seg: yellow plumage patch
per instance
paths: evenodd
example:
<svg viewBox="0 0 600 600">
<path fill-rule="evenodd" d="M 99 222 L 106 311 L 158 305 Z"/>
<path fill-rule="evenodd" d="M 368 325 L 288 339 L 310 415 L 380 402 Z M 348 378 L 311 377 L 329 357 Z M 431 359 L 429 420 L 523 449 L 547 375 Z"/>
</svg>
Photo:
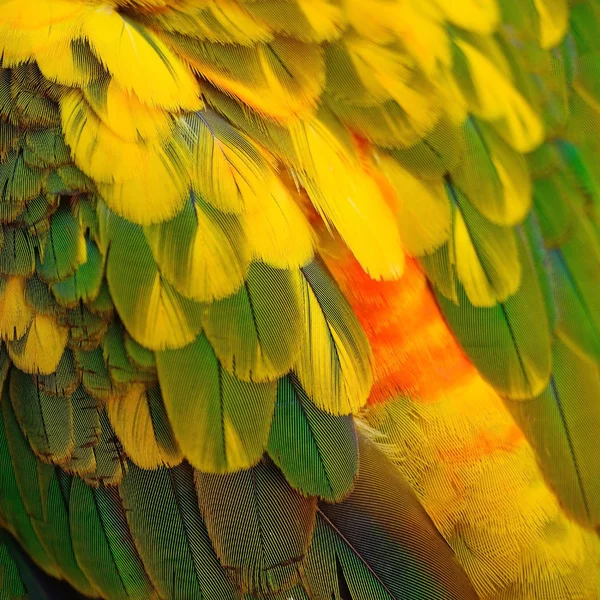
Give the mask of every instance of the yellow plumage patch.
<svg viewBox="0 0 600 600">
<path fill-rule="evenodd" d="M 544 131 L 543 126 L 539 117 L 533 110 L 520 93 L 496 65 L 477 48 L 464 40 L 455 40 L 455 43 L 467 62 L 470 76 L 471 91 L 466 92 L 466 100 L 472 111 L 479 116 L 494 123 L 508 143 L 512 145 L 518 152 L 528 152 L 536 148 L 542 142 Z M 463 92 L 467 89 L 462 86 Z M 458 80 L 459 87 L 462 82 Z"/>
<path fill-rule="evenodd" d="M 546 49 L 551 48 L 559 44 L 567 32 L 569 16 L 569 8 L 567 0 L 533 0 L 540 19 L 540 25 L 541 33 L 540 38 L 541 46 Z"/>
<path fill-rule="evenodd" d="M 9 341 L 21 338 L 26 332 L 34 316 L 32 311 L 25 300 L 25 289 L 26 279 L 19 277 L 10 277 L 5 280 L 2 291 L 0 293 L 0 338 Z"/>
<path fill-rule="evenodd" d="M 314 120 L 297 125 L 292 132 L 295 149 L 300 161 L 304 185 L 315 207 L 327 222 L 333 225 L 369 274 L 374 278 L 395 278 L 402 274 L 404 259 L 400 237 L 392 211 L 386 203 L 374 181 L 365 174 L 358 160 L 350 154 L 322 122 Z"/>
<path fill-rule="evenodd" d="M 70 147 L 73 159 L 81 170 L 96 181 L 99 193 L 112 210 L 134 222 L 145 224 L 164 220 L 176 214 L 181 208 L 189 190 L 189 167 L 190 155 L 181 138 L 169 141 L 170 146 L 166 148 L 155 142 L 128 141 L 117 135 L 102 122 L 79 93 L 71 91 L 61 99 L 61 114 L 65 140 Z"/>
<path fill-rule="evenodd" d="M 143 385 L 137 384 L 132 386 L 124 395 L 111 394 L 106 404 L 107 413 L 114 431 L 119 438 L 126 452 L 139 467 L 146 469 L 154 469 L 164 465 L 174 466 L 180 463 L 183 457 L 174 439 L 169 445 L 158 443 L 155 431 L 157 426 L 152 421 L 162 419 L 158 426 L 170 429 L 166 415 L 153 415 L 150 408 L 148 394 L 153 392 L 147 390 Z"/>
<path fill-rule="evenodd" d="M 403 168 L 390 157 L 382 157 L 380 167 L 397 194 L 400 204 L 397 218 L 403 246 L 411 256 L 419 256 L 431 252 L 443 244 L 448 238 L 450 232 L 451 218 L 450 204 L 447 197 L 442 180 L 432 180 L 424 181 L 419 179 Z"/>
<path fill-rule="evenodd" d="M 7 344 L 9 355 L 14 364 L 25 373 L 48 375 L 55 372 L 67 343 L 69 332 L 68 327 L 59 325 L 54 317 L 40 314 L 35 315 L 27 332 L 23 338 Z"/>
<path fill-rule="evenodd" d="M 133 93 L 145 104 L 175 111 L 184 110 L 198 110 L 201 106 L 199 85 L 188 68 L 175 53 L 171 50 L 153 33 L 116 12 L 111 6 L 90 7 L 86 14 L 83 25 L 83 34 L 88 41 L 99 59 L 122 87 Z"/>
</svg>

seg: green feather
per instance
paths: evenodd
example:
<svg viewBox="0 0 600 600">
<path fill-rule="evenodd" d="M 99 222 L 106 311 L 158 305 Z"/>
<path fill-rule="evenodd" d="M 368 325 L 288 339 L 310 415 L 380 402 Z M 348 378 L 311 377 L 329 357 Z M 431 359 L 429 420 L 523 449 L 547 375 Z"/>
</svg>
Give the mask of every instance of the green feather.
<svg viewBox="0 0 600 600">
<path fill-rule="evenodd" d="M 136 342 L 129 335 L 125 334 L 124 341 L 125 348 L 129 361 L 136 367 L 141 370 L 148 371 L 156 371 L 156 365 L 154 353 Z"/>
<path fill-rule="evenodd" d="M 371 441 L 359 435 L 360 473 L 354 491 L 346 500 L 338 504 L 324 504 L 320 506 L 314 541 L 308 559 L 306 577 L 310 588 L 314 587 L 322 593 L 313 597 L 338 598 L 336 589 L 347 587 L 350 596 L 342 594 L 341 598 L 355 600 L 452 600 L 475 600 L 477 596 L 451 549 L 441 536 L 405 481 L 389 460 Z M 338 563 L 342 574 L 334 571 Z"/>
<path fill-rule="evenodd" d="M 575 350 L 596 360 L 600 360 L 600 295 L 597 290 L 600 273 L 600 245 L 595 235 L 593 228 L 583 215 L 576 225 L 573 236 L 557 250 L 551 252 L 552 275 L 558 312 L 557 331 L 565 342 Z"/>
<path fill-rule="evenodd" d="M 35 376 L 35 381 L 40 390 L 47 394 L 54 395 L 70 396 L 78 386 L 81 380 L 81 372 L 77 369 L 72 351 L 67 348 L 63 353 L 55 372 L 49 375 L 41 375 Z"/>
<path fill-rule="evenodd" d="M 228 472 L 251 466 L 259 460 L 266 448 L 276 397 L 277 382 L 261 383 L 241 382 L 221 367 L 206 337 L 202 334 L 191 344 L 179 350 L 168 350 L 156 353 L 157 370 L 166 410 L 177 441 L 184 455 L 192 465 L 199 469 L 212 472 Z"/>
<path fill-rule="evenodd" d="M 87 258 L 86 262 L 78 266 L 75 272 L 65 279 L 52 285 L 52 291 L 59 303 L 64 306 L 72 308 L 77 305 L 80 300 L 86 303 L 92 301 L 98 296 L 103 279 L 103 259 L 96 245 L 88 240 L 86 240 L 87 254 Z"/>
<path fill-rule="evenodd" d="M 25 145 L 33 152 L 34 152 L 46 167 L 52 166 L 53 167 L 71 164 L 71 158 L 69 149 L 64 140 L 64 138 L 60 129 L 42 129 L 40 130 L 28 130 L 25 136 Z"/>
<path fill-rule="evenodd" d="M 267 458 L 251 469 L 227 475 L 217 475 L 195 472 L 195 479 L 199 505 L 209 533 L 220 561 L 241 590 L 256 595 L 263 595 L 284 589 L 296 583 L 309 546 L 315 521 L 316 499 L 303 497 L 289 487 L 281 473 Z"/>
<path fill-rule="evenodd" d="M 27 590 L 19 572 L 17 565 L 13 557 L 9 551 L 8 541 L 8 536 L 5 532 L 0 530 L 0 600 L 26 600 L 28 597 Z"/>
<path fill-rule="evenodd" d="M 600 466 L 596 451 L 597 437 L 600 426 L 600 375 L 597 365 L 577 355 L 558 338 L 554 340 L 553 361 L 553 377 L 547 389 L 537 398 L 524 402 L 507 402 L 508 407 L 539 457 L 543 473 L 556 492 L 562 504 L 573 517 L 593 528 L 600 524 Z"/>
<path fill-rule="evenodd" d="M 20 494 L 34 530 L 44 549 L 56 562 L 63 576 L 82 593 L 93 595 L 94 591 L 79 568 L 75 559 L 69 533 L 68 517 L 53 467 L 42 463 L 36 458 L 22 434 L 10 405 L 7 402 L 3 412 L 7 439 L 12 458 L 14 471 Z"/>
<path fill-rule="evenodd" d="M 35 275 L 26 280 L 25 299 L 29 307 L 36 313 L 56 316 L 65 314 L 65 309 L 58 305 L 47 284 L 43 282 Z"/>
<path fill-rule="evenodd" d="M 69 327 L 69 346 L 75 350 L 93 350 L 99 346 L 106 332 L 109 325 L 108 321 L 105 315 L 101 315 L 95 314 L 89 310 L 87 306 L 80 304 L 78 308 L 67 310 L 61 321 Z"/>
<path fill-rule="evenodd" d="M 69 473 L 84 476 L 96 472 L 96 457 L 94 449 L 101 437 L 101 429 L 99 415 L 99 406 L 97 400 L 86 393 L 83 387 L 79 387 L 73 394 L 71 398 L 72 402 L 74 438 L 75 447 L 69 462 L 60 467 Z"/>
<path fill-rule="evenodd" d="M 149 576 L 160 596 L 174 600 L 229 600 L 235 597 L 234 589 L 218 561 L 199 511 L 192 470 L 188 464 L 169 469 L 163 468 L 153 471 L 143 470 L 130 463 L 128 474 L 124 477 L 119 489 L 132 535 Z"/>
<path fill-rule="evenodd" d="M 52 216 L 50 229 L 48 233 L 43 251 L 43 260 L 37 264 L 38 275 L 43 280 L 50 283 L 61 281 L 72 275 L 80 264 L 85 263 L 85 241 L 79 224 L 70 210 L 66 207 L 62 207 Z"/>
<path fill-rule="evenodd" d="M 107 399 L 113 388 L 112 382 L 109 376 L 108 369 L 103 357 L 102 349 L 98 348 L 90 351 L 75 351 L 75 360 L 78 368 L 82 373 L 82 384 L 86 392 L 96 399 L 101 401 Z"/>
<path fill-rule="evenodd" d="M 114 485 L 120 482 L 127 469 L 127 465 L 121 445 L 112 428 L 106 412 L 103 410 L 99 413 L 100 435 L 99 439 L 93 438 L 97 442 L 93 447 L 95 462 L 95 471 L 84 474 L 84 479 L 87 484 L 96 487 L 102 484 L 109 485 Z M 94 428 L 94 434 L 97 435 Z M 93 424 L 95 428 L 95 420 Z"/>
<path fill-rule="evenodd" d="M 39 565 L 50 574 L 56 576 L 58 575 L 58 569 L 51 556 L 46 553 L 32 526 L 24 504 L 19 491 L 8 443 L 6 431 L 7 425 L 4 415 L 11 409 L 6 391 L 2 395 L 2 419 L 0 425 L 0 488 L 2 492 L 0 496 L 0 523 L 10 531 L 18 540 L 28 555 Z"/>
<path fill-rule="evenodd" d="M 113 600 L 146 600 L 153 595 L 153 588 L 145 573 L 142 562 L 138 555 L 126 521 L 126 516 L 116 488 L 109 488 L 102 486 L 91 490 L 81 479 L 73 478 L 71 486 L 69 501 L 70 531 L 76 558 L 82 570 L 88 579 L 104 596 Z"/>
<path fill-rule="evenodd" d="M 1 245 L 0 254 L 0 273 L 10 275 L 28 276 L 32 275 L 35 269 L 35 252 L 34 248 L 35 240 L 26 230 L 22 229 L 5 228 L 0 236 Z"/>
<path fill-rule="evenodd" d="M 44 461 L 63 462 L 69 459 L 73 451 L 74 446 L 73 427 L 73 418 L 70 397 L 48 394 L 38 388 L 32 376 L 24 373 L 13 366 L 10 378 L 10 396 L 15 415 L 24 434 L 35 453 Z"/>
<path fill-rule="evenodd" d="M 132 224 L 111 214 L 107 211 L 99 212 L 101 227 L 110 245 L 107 257 L 106 274 L 111 295 L 120 316 L 128 332 L 137 342 L 150 349 L 158 350 L 168 347 L 180 347 L 192 341 L 201 328 L 203 305 L 180 295 L 175 289 L 162 275 L 154 259 L 141 227 Z"/>
<path fill-rule="evenodd" d="M 547 317 L 542 292 L 533 267 L 531 257 L 519 235 L 517 239 L 522 270 L 521 285 L 517 292 L 505 301 L 489 308 L 480 308 L 472 305 L 460 284 L 458 284 L 458 306 L 435 290 L 436 298 L 444 316 L 461 346 L 485 379 L 495 387 L 500 394 L 515 399 L 524 399 L 536 396 L 544 390 L 549 380 L 551 359 L 551 343 Z"/>
<path fill-rule="evenodd" d="M 268 451 L 277 466 L 281 469 L 290 485 L 304 494 L 316 496 L 331 501 L 339 501 L 351 491 L 358 470 L 358 449 L 352 416 L 335 417 L 316 408 L 293 374 L 279 380 L 277 401 L 268 444 Z"/>
<path fill-rule="evenodd" d="M 255 262 L 249 268 L 245 283 L 238 292 L 227 298 L 212 303 L 207 307 L 204 319 L 204 331 L 222 366 L 243 381 L 266 381 L 273 380 L 290 370 L 303 340 L 300 334 L 302 314 L 301 278 L 298 272 L 272 268 L 262 263 Z"/>
<path fill-rule="evenodd" d="M 151 371 L 139 369 L 130 361 L 127 355 L 124 338 L 124 331 L 115 321 L 109 328 L 103 339 L 103 354 L 110 378 L 117 388 L 135 382 L 141 382 L 154 383 L 156 380 L 155 376 Z"/>
<path fill-rule="evenodd" d="M 523 156 L 514 151 L 492 128 L 472 118 L 464 122 L 462 132 L 467 145 L 463 159 L 451 173 L 453 181 L 483 217 L 499 226 L 512 226 L 520 222 L 529 210 L 531 203 L 531 184 L 526 162 Z M 509 185 L 516 181 L 519 189 L 510 190 Z"/>
</svg>

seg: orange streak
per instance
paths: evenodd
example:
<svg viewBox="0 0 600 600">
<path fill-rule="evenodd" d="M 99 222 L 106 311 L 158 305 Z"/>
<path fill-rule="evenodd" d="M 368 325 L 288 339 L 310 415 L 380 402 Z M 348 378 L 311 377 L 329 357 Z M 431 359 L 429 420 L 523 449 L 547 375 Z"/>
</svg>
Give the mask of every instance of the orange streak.
<svg viewBox="0 0 600 600">
<path fill-rule="evenodd" d="M 446 325 L 429 288 L 425 277 L 413 259 L 407 259 L 404 276 L 399 281 L 381 282 L 372 280 L 348 252 L 340 259 L 328 261 L 328 265 L 350 302 L 370 341 L 375 360 L 375 382 L 369 401 L 373 403 L 380 402 L 402 393 L 410 394 L 415 401 L 431 402 L 454 386 L 464 384 L 467 377 L 477 374 Z"/>
</svg>

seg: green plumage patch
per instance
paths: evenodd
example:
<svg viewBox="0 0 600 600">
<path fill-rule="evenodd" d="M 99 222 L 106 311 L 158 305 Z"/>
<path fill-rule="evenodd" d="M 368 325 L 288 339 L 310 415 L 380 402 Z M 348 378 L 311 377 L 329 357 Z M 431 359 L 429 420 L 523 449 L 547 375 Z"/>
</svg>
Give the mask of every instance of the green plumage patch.
<svg viewBox="0 0 600 600">
<path fill-rule="evenodd" d="M 241 590 L 260 596 L 278 591 L 296 582 L 311 540 L 316 510 L 316 499 L 302 496 L 290 488 L 281 474 L 269 460 L 265 459 L 251 469 L 228 475 L 218 475 L 196 472 L 195 479 L 199 505 L 219 559 Z"/>
<path fill-rule="evenodd" d="M 335 417 L 316 408 L 293 374 L 279 380 L 277 401 L 267 449 L 271 457 L 284 474 L 290 485 L 304 494 L 317 496 L 326 500 L 336 502 L 341 500 L 351 491 L 358 468 L 358 450 L 353 420 L 350 416 L 342 417 Z"/>
</svg>

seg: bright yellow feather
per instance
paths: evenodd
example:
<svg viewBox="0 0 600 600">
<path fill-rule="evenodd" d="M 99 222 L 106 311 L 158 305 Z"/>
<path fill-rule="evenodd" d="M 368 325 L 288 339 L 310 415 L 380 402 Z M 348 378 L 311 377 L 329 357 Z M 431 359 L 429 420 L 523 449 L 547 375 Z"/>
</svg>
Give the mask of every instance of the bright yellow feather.
<svg viewBox="0 0 600 600">
<path fill-rule="evenodd" d="M 327 222 L 333 225 L 367 272 L 375 279 L 400 277 L 403 271 L 404 259 L 400 237 L 392 211 L 386 203 L 374 181 L 365 174 L 360 164 L 342 145 L 332 132 L 319 120 L 311 120 L 302 123 L 292 130 L 294 146 L 300 161 L 305 187 L 315 208 Z"/>
<path fill-rule="evenodd" d="M 5 281 L 4 288 L 0 294 L 0 338 L 8 341 L 21 338 L 26 332 L 33 318 L 33 313 L 25 299 L 25 289 L 26 279 L 19 277 L 8 277 Z"/>
<path fill-rule="evenodd" d="M 26 373 L 46 375 L 54 373 L 65 349 L 69 334 L 69 328 L 59 325 L 54 317 L 46 315 L 39 314 L 35 315 L 27 333 L 23 339 L 7 343 L 8 351 L 11 359 L 18 368 Z"/>
<path fill-rule="evenodd" d="M 136 94 L 140 101 L 151 106 L 156 106 L 175 111 L 183 110 L 199 110 L 201 106 L 199 85 L 186 64 L 154 34 L 118 13 L 110 6 L 102 5 L 88 10 L 84 20 L 83 33 L 100 60 L 123 88 Z"/>
</svg>

